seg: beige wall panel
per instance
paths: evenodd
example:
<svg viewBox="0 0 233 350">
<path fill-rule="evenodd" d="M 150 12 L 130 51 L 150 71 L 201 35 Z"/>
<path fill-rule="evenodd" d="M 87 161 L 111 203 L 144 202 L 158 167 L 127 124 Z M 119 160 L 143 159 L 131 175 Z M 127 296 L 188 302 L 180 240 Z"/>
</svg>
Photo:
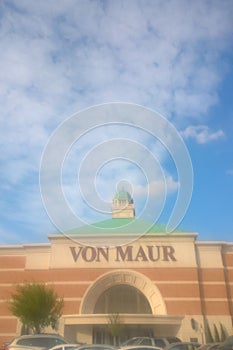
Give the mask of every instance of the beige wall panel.
<svg viewBox="0 0 233 350">
<path fill-rule="evenodd" d="M 216 268 L 221 268 L 223 267 L 222 260 L 222 255 L 221 250 L 222 248 L 220 244 L 211 244 L 210 242 L 206 244 L 202 242 L 198 243 L 196 243 L 197 248 L 199 257 L 198 256 L 200 266 L 202 267 L 209 268 L 207 267 Z"/>
<path fill-rule="evenodd" d="M 48 269 L 50 265 L 50 252 L 38 251 L 38 252 L 34 250 L 35 251 L 31 251 L 27 252 L 26 269 Z"/>
<path fill-rule="evenodd" d="M 189 267 L 195 267 L 196 263 L 195 252 L 193 242 L 193 237 L 183 237 L 183 240 L 176 239 L 175 237 L 165 235 L 165 237 L 142 239 L 140 239 L 129 245 L 109 249 L 105 248 L 96 248 L 80 245 L 67 239 L 60 239 L 52 240 L 51 255 L 51 268 L 63 268 L 67 267 L 74 268 L 78 267 L 87 268 L 92 265 L 92 268 L 99 268 L 103 267 L 114 268 L 137 268 L 138 264 L 142 267 L 168 267 L 176 268 L 184 266 Z"/>
<path fill-rule="evenodd" d="M 187 341 L 189 342 L 193 338 L 197 339 L 199 343 L 202 343 L 203 338 L 203 317 L 199 315 L 194 314 L 194 315 L 187 316 L 183 318 L 181 328 L 179 332 L 180 337 L 183 341 Z M 193 329 L 192 327 L 191 320 L 194 319 L 196 323 L 197 327 L 197 329 Z"/>
<path fill-rule="evenodd" d="M 77 334 L 76 335 L 76 341 L 81 343 L 85 343 L 89 344 L 92 343 L 92 326 L 86 325 L 85 326 L 79 325 Z M 65 334 L 66 336 L 66 333 Z"/>
</svg>

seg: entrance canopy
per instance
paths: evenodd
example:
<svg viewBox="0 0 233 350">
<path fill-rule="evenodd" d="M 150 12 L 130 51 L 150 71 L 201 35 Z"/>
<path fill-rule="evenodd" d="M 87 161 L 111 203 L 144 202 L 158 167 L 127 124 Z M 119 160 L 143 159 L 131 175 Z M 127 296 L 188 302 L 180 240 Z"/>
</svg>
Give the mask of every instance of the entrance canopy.
<svg viewBox="0 0 233 350">
<path fill-rule="evenodd" d="M 134 325 L 138 324 L 143 325 L 161 325 L 166 326 L 164 325 L 175 326 L 180 326 L 183 318 L 182 316 L 167 316 L 143 315 L 143 314 L 135 316 L 135 314 L 120 314 L 120 320 L 123 324 Z M 97 314 L 99 315 L 93 314 L 88 314 L 84 315 L 72 315 L 64 317 L 64 325 L 76 325 L 80 324 L 87 325 L 95 325 L 108 324 L 110 315 L 102 314 L 103 315 Z"/>
</svg>

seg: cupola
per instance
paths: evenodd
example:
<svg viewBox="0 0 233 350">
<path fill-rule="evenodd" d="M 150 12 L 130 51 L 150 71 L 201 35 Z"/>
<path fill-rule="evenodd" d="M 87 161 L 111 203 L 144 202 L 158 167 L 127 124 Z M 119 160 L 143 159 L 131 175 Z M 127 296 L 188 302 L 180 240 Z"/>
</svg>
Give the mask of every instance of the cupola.
<svg viewBox="0 0 233 350">
<path fill-rule="evenodd" d="M 131 218 L 135 217 L 135 210 L 133 200 L 131 196 L 128 192 L 123 189 L 116 193 L 113 199 L 112 206 L 112 218 Z"/>
</svg>

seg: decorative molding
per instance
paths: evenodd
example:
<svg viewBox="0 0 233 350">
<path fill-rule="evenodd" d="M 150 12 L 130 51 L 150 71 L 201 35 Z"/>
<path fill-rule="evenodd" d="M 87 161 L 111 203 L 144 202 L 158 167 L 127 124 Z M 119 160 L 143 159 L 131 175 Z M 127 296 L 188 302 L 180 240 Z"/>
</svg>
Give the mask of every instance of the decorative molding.
<svg viewBox="0 0 233 350">
<path fill-rule="evenodd" d="M 115 285 L 124 284 L 132 286 L 142 292 L 147 299 L 151 307 L 152 313 L 154 315 L 167 315 L 166 305 L 162 296 L 160 292 L 156 286 L 145 276 L 139 273 L 134 271 L 119 270 L 117 271 L 108 273 L 101 277 L 88 289 L 80 306 L 80 314 L 92 314 L 94 311 L 95 305 L 98 299 L 103 292 L 109 288 Z"/>
</svg>

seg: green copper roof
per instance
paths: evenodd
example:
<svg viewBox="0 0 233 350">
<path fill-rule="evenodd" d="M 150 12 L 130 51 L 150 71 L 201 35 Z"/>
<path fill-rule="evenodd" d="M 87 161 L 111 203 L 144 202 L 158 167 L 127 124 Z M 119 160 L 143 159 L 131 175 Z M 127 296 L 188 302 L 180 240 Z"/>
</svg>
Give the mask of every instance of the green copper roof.
<svg viewBox="0 0 233 350">
<path fill-rule="evenodd" d="M 123 200 L 128 200 L 130 204 L 131 203 L 133 202 L 131 195 L 128 193 L 130 192 L 128 192 L 123 189 L 119 191 L 115 194 L 114 199 Z"/>
<path fill-rule="evenodd" d="M 125 234 L 129 233 L 129 234 L 133 233 L 137 234 L 152 233 L 166 233 L 166 229 L 165 225 L 160 225 L 133 218 L 113 218 L 108 220 L 107 220 L 96 223 L 95 224 L 87 225 L 81 227 L 66 231 L 67 234 L 112 234 L 110 233 L 116 234 L 121 233 L 119 234 L 125 233 Z M 175 232 L 181 232 L 180 231 Z"/>
</svg>

